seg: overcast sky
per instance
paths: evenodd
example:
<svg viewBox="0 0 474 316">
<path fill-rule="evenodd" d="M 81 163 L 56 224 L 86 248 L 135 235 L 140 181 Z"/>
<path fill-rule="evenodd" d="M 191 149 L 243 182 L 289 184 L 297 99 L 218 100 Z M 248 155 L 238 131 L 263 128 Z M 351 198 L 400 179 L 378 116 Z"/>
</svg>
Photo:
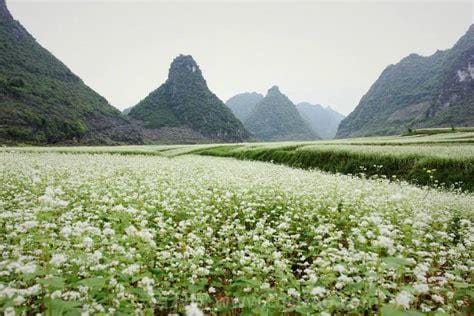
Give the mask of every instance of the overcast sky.
<svg viewBox="0 0 474 316">
<path fill-rule="evenodd" d="M 429 55 L 437 50 L 451 47 L 466 31 L 473 22 L 474 12 L 472 1 L 418 2 L 376 2 L 372 1 L 320 2 L 225 1 L 213 2 L 183 1 L 147 1 L 101 0 L 74 1 L 6 0 L 11 12 L 33 35 L 36 39 L 113 105 L 121 109 L 134 105 L 165 81 L 170 63 L 174 57 L 181 53 L 193 55 L 202 70 L 210 88 L 224 101 L 235 94 L 246 91 L 265 93 L 270 86 L 275 85 L 295 102 L 306 101 L 330 106 L 345 114 L 349 114 L 386 66 L 395 63 L 410 53 Z"/>
</svg>

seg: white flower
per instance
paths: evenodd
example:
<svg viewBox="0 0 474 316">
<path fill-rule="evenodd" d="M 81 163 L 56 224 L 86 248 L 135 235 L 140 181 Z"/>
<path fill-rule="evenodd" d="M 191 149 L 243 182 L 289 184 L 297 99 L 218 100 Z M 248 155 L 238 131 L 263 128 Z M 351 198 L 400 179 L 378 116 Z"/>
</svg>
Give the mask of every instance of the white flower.
<svg viewBox="0 0 474 316">
<path fill-rule="evenodd" d="M 209 287 L 208 292 L 211 293 L 215 293 L 216 291 L 217 290 L 213 287 Z"/>
<path fill-rule="evenodd" d="M 83 240 L 83 244 L 85 248 L 91 248 L 93 245 L 93 239 L 89 237 L 85 237 Z"/>
<path fill-rule="evenodd" d="M 384 236 L 378 236 L 377 240 L 374 241 L 374 245 L 379 247 L 387 249 L 387 252 L 391 255 L 393 255 L 395 252 L 394 243 L 392 239 L 388 237 Z"/>
<path fill-rule="evenodd" d="M 51 259 L 50 262 L 51 265 L 56 266 L 60 266 L 66 262 L 67 260 L 67 256 L 63 254 L 54 254 Z"/>
<path fill-rule="evenodd" d="M 137 232 L 136 233 L 137 236 L 143 240 L 150 243 L 154 243 L 153 237 L 154 238 L 153 234 L 148 229 L 144 229 Z"/>
<path fill-rule="evenodd" d="M 429 292 L 429 286 L 426 284 L 416 284 L 412 287 L 415 289 L 416 293 L 421 294 L 425 294 Z"/>
<path fill-rule="evenodd" d="M 270 288 L 270 284 L 267 282 L 265 282 L 261 284 L 260 288 L 263 289 L 268 289 Z"/>
<path fill-rule="evenodd" d="M 7 307 L 4 311 L 4 316 L 14 316 L 16 315 L 15 310 L 13 307 Z"/>
<path fill-rule="evenodd" d="M 336 264 L 338 265 L 335 265 L 333 269 L 335 269 L 333 270 L 342 274 L 346 270 L 344 266 L 340 264 Z"/>
<path fill-rule="evenodd" d="M 96 261 L 98 261 L 103 258 L 103 253 L 101 251 L 97 250 L 92 254 L 92 258 Z"/>
<path fill-rule="evenodd" d="M 326 292 L 326 289 L 323 287 L 316 287 L 311 290 L 311 294 L 315 296 L 319 296 L 323 297 Z"/>
<path fill-rule="evenodd" d="M 429 270 L 429 265 L 425 263 L 421 263 L 417 265 L 414 270 L 414 275 L 415 273 L 416 277 L 420 282 L 425 281 L 426 281 L 426 274 Z"/>
<path fill-rule="evenodd" d="M 126 234 L 129 235 L 133 236 L 134 235 L 137 233 L 137 229 L 132 225 L 128 226 L 125 230 Z"/>
<path fill-rule="evenodd" d="M 420 306 L 422 312 L 430 312 L 432 309 L 433 308 L 423 303 Z"/>
<path fill-rule="evenodd" d="M 51 294 L 51 298 L 54 299 L 60 298 L 62 294 L 62 291 L 58 290 L 57 290 L 52 293 Z"/>
<path fill-rule="evenodd" d="M 354 297 L 353 297 L 349 303 L 348 307 L 350 308 L 348 309 L 356 309 L 360 304 L 360 300 L 358 298 Z"/>
<path fill-rule="evenodd" d="M 30 263 L 25 264 L 20 266 L 16 268 L 17 271 L 26 274 L 31 274 L 35 272 L 37 267 L 35 263 L 30 262 Z"/>
<path fill-rule="evenodd" d="M 21 305 L 24 301 L 25 303 L 25 298 L 22 296 L 21 295 L 17 296 L 14 300 L 14 303 L 16 306 Z"/>
<path fill-rule="evenodd" d="M 405 308 L 403 309 L 408 309 L 413 298 L 412 294 L 406 291 L 401 291 L 395 298 L 395 303 L 399 306 Z"/>
<path fill-rule="evenodd" d="M 104 235 L 109 236 L 113 236 L 115 233 L 116 232 L 112 229 L 108 227 L 106 228 L 104 228 L 103 233 Z"/>
<path fill-rule="evenodd" d="M 62 228 L 60 232 L 61 234 L 62 235 L 67 238 L 68 237 L 72 234 L 72 228 L 70 226 L 66 226 Z"/>
<path fill-rule="evenodd" d="M 289 288 L 287 291 L 288 295 L 294 297 L 298 297 L 300 296 L 299 292 L 295 289 L 293 288 Z"/>
<path fill-rule="evenodd" d="M 131 264 L 131 265 L 124 269 L 122 272 L 127 275 L 132 275 L 140 271 L 140 265 L 136 264 Z"/>
<path fill-rule="evenodd" d="M 198 308 L 197 303 L 193 302 L 189 305 L 185 306 L 186 316 L 202 316 L 205 314 Z"/>
<path fill-rule="evenodd" d="M 442 304 L 444 303 L 444 298 L 442 296 L 438 295 L 434 294 L 436 295 L 432 295 L 432 300 L 435 302 Z"/>
</svg>

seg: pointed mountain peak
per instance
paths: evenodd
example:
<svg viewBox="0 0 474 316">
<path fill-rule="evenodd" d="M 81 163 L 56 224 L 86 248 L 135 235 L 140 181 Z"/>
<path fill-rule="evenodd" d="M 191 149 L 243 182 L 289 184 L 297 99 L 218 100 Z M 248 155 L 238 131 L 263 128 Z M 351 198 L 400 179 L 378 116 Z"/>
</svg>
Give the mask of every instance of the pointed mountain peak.
<svg viewBox="0 0 474 316">
<path fill-rule="evenodd" d="M 4 21 L 8 21 L 13 20 L 13 19 L 6 5 L 6 0 L 0 0 L 0 22 Z"/>
<path fill-rule="evenodd" d="M 173 81 L 174 79 L 185 78 L 199 77 L 203 80 L 201 71 L 199 67 L 196 62 L 191 55 L 183 55 L 181 54 L 175 58 L 171 64 L 169 71 L 169 80 Z"/>
<path fill-rule="evenodd" d="M 282 94 L 278 86 L 275 85 L 273 86 L 268 90 L 267 95 L 275 95 Z"/>
<path fill-rule="evenodd" d="M 317 108 L 323 108 L 323 106 L 319 104 L 314 104 L 307 102 L 301 102 L 296 105 L 298 106 L 312 107 Z"/>
<path fill-rule="evenodd" d="M 246 119 L 244 123 L 250 132 L 254 134 L 257 139 L 265 141 L 276 140 L 280 141 L 289 140 L 307 140 L 318 139 L 318 137 L 311 129 L 301 116 L 293 103 L 287 96 L 280 92 L 276 85 L 269 89 L 267 94 L 261 101 L 257 103 L 254 109 Z"/>
<path fill-rule="evenodd" d="M 152 138 L 161 141 L 170 141 L 175 143 L 204 142 L 214 141 L 239 142 L 250 139 L 250 135 L 243 125 L 216 95 L 210 91 L 195 60 L 189 55 L 179 55 L 172 61 L 167 81 L 151 93 L 131 110 L 128 115 L 133 118 L 139 120 L 148 131 Z"/>
<path fill-rule="evenodd" d="M 466 50 L 470 50 L 473 46 L 474 40 L 474 24 L 472 24 L 467 31 L 456 43 L 453 48 L 458 49 Z"/>
<path fill-rule="evenodd" d="M 468 33 L 474 34 L 474 24 L 471 24 L 467 32 Z"/>
<path fill-rule="evenodd" d="M 474 24 L 471 24 L 467 31 L 463 37 L 468 38 L 472 40 L 474 37 Z"/>
</svg>

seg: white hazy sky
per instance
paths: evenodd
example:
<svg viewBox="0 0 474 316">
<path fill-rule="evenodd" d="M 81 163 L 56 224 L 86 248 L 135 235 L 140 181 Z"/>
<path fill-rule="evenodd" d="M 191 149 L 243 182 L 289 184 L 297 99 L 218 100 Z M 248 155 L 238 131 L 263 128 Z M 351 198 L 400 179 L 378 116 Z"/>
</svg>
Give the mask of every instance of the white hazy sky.
<svg viewBox="0 0 474 316">
<path fill-rule="evenodd" d="M 156 1 L 92 0 L 78 1 L 7 0 L 7 4 L 15 18 L 20 21 L 41 44 L 53 53 L 95 90 L 108 99 L 111 104 L 121 109 L 135 104 L 166 80 L 170 62 L 180 53 L 193 55 L 202 70 L 210 88 L 224 101 L 235 94 L 246 91 L 265 93 L 270 86 L 276 85 L 295 102 L 305 101 L 329 105 L 344 114 L 349 114 L 387 65 L 395 63 L 410 53 L 429 55 L 440 49 L 450 48 L 467 30 L 474 17 L 474 1 L 423 1 L 419 2 L 405 1 L 392 2 L 358 1 L 332 2 L 310 1 L 301 2 L 291 1 L 216 1 L 212 2 L 186 1 Z"/>
</svg>

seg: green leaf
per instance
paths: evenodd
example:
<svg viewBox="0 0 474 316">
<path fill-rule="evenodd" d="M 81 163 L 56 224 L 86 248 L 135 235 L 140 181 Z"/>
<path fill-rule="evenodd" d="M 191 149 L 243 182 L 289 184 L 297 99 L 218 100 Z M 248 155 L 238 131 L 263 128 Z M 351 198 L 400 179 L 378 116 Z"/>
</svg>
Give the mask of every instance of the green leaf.
<svg viewBox="0 0 474 316">
<path fill-rule="evenodd" d="M 105 285 L 106 283 L 106 279 L 102 277 L 92 277 L 94 278 L 90 278 L 84 279 L 78 282 L 81 285 L 86 286 L 89 288 L 93 290 L 98 290 L 102 289 Z"/>
<path fill-rule="evenodd" d="M 48 308 L 47 312 L 50 312 L 50 314 L 55 315 L 69 315 L 73 316 L 77 315 L 81 315 L 81 311 L 79 307 L 81 306 L 81 303 L 76 301 L 66 301 L 58 299 L 51 299 L 49 305 L 48 303 Z"/>
<path fill-rule="evenodd" d="M 345 289 L 350 292 L 353 293 L 354 293 L 363 289 L 364 289 L 365 283 L 366 282 L 359 282 L 355 283 L 351 283 L 347 285 L 346 285 Z"/>
<path fill-rule="evenodd" d="M 39 280 L 39 283 L 51 290 L 63 289 L 65 286 L 65 279 L 60 277 L 50 277 L 50 278 Z"/>
<path fill-rule="evenodd" d="M 398 268 L 402 266 L 408 266 L 413 264 L 408 260 L 409 259 L 398 257 L 385 257 L 384 259 L 383 257 L 383 262 L 387 264 L 389 266 L 393 268 Z"/>
<path fill-rule="evenodd" d="M 474 287 L 474 285 L 469 284 L 467 283 L 457 282 L 453 282 L 454 287 L 457 289 L 465 289 L 467 288 Z"/>
<path fill-rule="evenodd" d="M 404 310 L 400 309 L 394 305 L 392 304 L 387 304 L 382 307 L 381 312 L 382 316 L 422 316 L 425 314 L 420 312 L 412 310 Z"/>
</svg>

